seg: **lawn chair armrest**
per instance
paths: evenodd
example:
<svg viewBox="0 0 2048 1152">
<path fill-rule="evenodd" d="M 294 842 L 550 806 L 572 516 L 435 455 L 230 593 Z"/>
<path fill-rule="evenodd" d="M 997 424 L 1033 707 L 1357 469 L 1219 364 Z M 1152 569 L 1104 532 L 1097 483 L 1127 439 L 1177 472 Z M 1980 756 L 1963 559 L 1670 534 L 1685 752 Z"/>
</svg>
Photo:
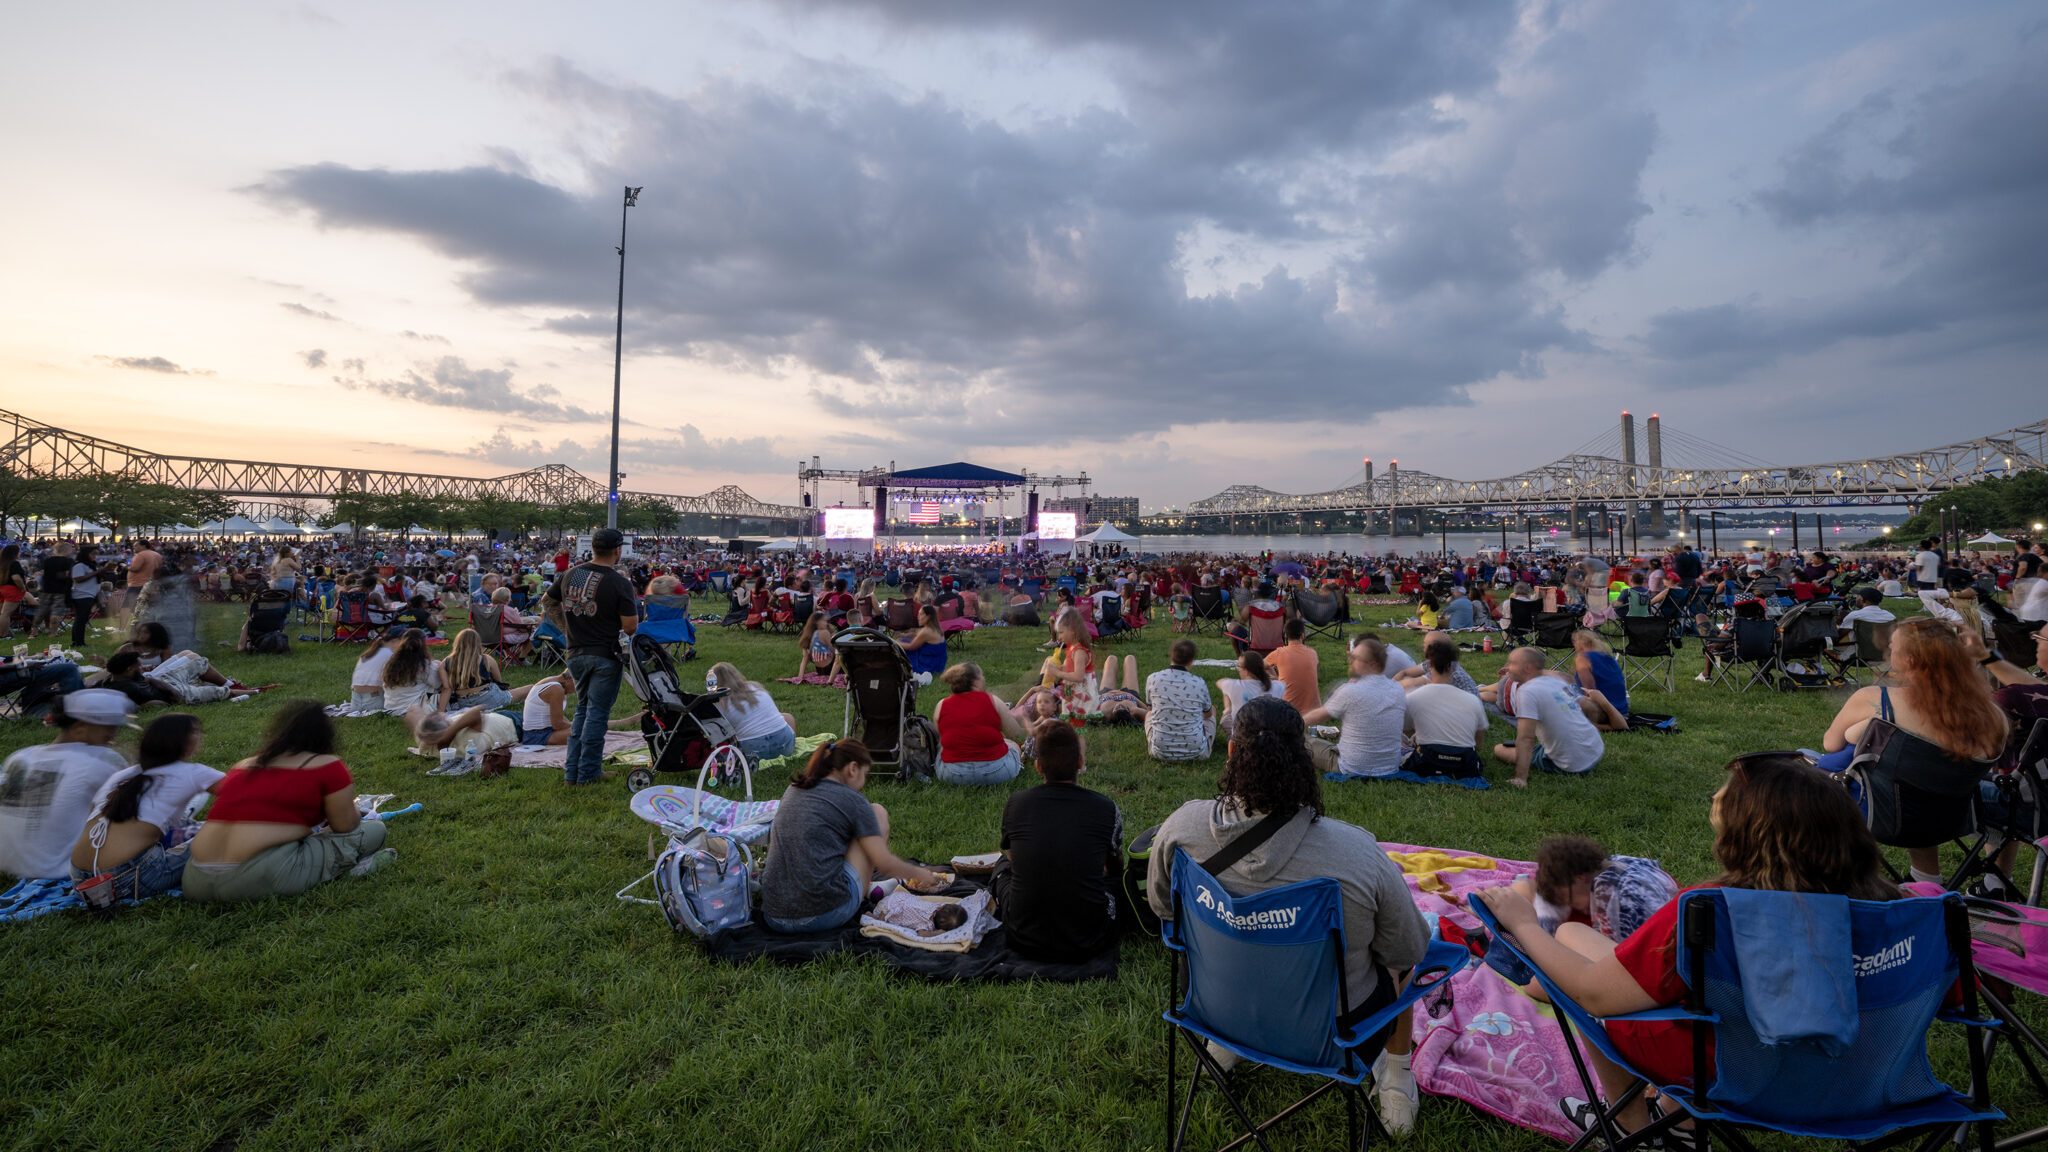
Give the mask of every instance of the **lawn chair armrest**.
<svg viewBox="0 0 2048 1152">
<path fill-rule="evenodd" d="M 1461 946 L 1440 940 L 1431 940 L 1423 958 L 1414 968 L 1408 985 L 1384 1008 L 1347 1029 L 1339 1027 L 1336 1037 L 1337 1046 L 1348 1049 L 1362 1045 L 1415 1003 L 1463 970 L 1473 959 L 1468 951 Z"/>
</svg>

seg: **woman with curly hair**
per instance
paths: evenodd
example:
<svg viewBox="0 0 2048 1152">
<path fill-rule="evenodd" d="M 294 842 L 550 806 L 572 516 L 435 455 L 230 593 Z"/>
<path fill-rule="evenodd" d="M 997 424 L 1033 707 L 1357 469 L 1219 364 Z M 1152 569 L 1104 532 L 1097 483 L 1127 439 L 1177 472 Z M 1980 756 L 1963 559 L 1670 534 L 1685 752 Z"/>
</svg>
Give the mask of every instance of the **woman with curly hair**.
<svg viewBox="0 0 2048 1152">
<path fill-rule="evenodd" d="M 1236 712 L 1233 737 L 1216 799 L 1187 801 L 1167 818 L 1155 836 L 1147 883 L 1148 903 L 1165 920 L 1173 917 L 1170 872 L 1176 849 L 1184 849 L 1194 862 L 1210 859 L 1244 835 L 1265 838 L 1216 877 L 1232 895 L 1246 895 L 1314 878 L 1334 878 L 1341 887 L 1346 948 L 1346 987 L 1353 1001 L 1342 1012 L 1347 1021 L 1361 1020 L 1393 1001 L 1404 973 L 1422 958 L 1430 932 L 1411 899 L 1405 880 L 1369 831 L 1322 814 L 1321 777 L 1307 749 L 1303 716 L 1278 696 L 1248 699 Z M 1406 1024 L 1396 1020 L 1385 1037 L 1386 1054 L 1374 1066 L 1381 1120 L 1396 1137 L 1411 1127 L 1417 1106 L 1416 1086 L 1408 1064 L 1413 1039 Z M 1231 1054 L 1214 1048 L 1219 1060 Z M 1263 823 L 1278 816 L 1277 826 Z"/>
</svg>

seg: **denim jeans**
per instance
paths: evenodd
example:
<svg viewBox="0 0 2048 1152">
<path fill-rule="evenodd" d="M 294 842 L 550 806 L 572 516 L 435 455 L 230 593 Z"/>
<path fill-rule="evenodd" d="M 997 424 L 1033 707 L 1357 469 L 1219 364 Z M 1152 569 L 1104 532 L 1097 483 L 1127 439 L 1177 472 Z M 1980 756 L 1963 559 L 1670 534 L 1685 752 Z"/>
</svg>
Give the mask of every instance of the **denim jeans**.
<svg viewBox="0 0 2048 1152">
<path fill-rule="evenodd" d="M 578 702 L 572 719 L 565 763 L 565 782 L 575 784 L 595 782 L 600 779 L 604 744 L 609 718 L 620 687 L 623 668 L 617 659 L 609 656 L 583 654 L 571 656 L 567 664 L 577 686 Z"/>
<path fill-rule="evenodd" d="M 796 751 L 797 743 L 794 731 L 786 726 L 774 734 L 738 742 L 738 746 L 751 762 L 757 764 L 764 760 L 771 760 L 791 755 Z"/>
<path fill-rule="evenodd" d="M 136 857 L 108 871 L 114 876 L 114 890 L 117 898 L 139 900 L 179 888 L 188 855 L 189 844 L 182 844 L 174 849 L 166 849 L 160 844 L 152 844 Z M 91 871 L 72 866 L 69 874 L 74 883 L 91 877 Z"/>
<path fill-rule="evenodd" d="M 935 774 L 940 783 L 969 786 L 1003 784 L 1015 779 L 1021 772 L 1021 759 L 1017 750 L 1011 749 L 1002 757 L 992 761 L 972 762 L 939 762 L 935 767 Z"/>
</svg>

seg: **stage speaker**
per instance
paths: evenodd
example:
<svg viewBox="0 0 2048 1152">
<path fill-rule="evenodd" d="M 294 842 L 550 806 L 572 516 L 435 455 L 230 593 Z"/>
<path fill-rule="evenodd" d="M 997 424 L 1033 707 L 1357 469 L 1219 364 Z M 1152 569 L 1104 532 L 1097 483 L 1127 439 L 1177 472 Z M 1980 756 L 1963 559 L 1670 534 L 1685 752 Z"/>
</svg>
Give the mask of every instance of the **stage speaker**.
<svg viewBox="0 0 2048 1152">
<path fill-rule="evenodd" d="M 1026 533 L 1034 533 L 1038 530 L 1039 514 L 1039 495 L 1036 491 L 1032 491 L 1027 494 L 1027 505 L 1024 529 Z"/>
<path fill-rule="evenodd" d="M 878 486 L 875 491 L 874 526 L 877 536 L 885 534 L 888 514 L 887 510 L 889 493 L 887 488 Z"/>
</svg>

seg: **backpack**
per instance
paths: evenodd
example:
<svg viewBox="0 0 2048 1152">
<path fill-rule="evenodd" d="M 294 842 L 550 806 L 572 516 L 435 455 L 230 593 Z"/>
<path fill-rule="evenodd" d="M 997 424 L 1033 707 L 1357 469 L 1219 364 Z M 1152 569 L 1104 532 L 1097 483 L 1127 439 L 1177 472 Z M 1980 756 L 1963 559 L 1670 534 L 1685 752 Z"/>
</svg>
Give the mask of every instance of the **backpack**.
<svg viewBox="0 0 2048 1152">
<path fill-rule="evenodd" d="M 286 654 L 289 650 L 289 638 L 284 631 L 270 631 L 251 636 L 249 640 L 249 652 L 253 654 Z"/>
<path fill-rule="evenodd" d="M 898 771 L 903 781 L 936 779 L 935 765 L 939 754 L 939 738 L 935 725 L 927 718 L 914 714 L 906 718 L 900 742 Z"/>
<path fill-rule="evenodd" d="M 1150 907 L 1147 890 L 1151 851 L 1160 826 L 1154 825 L 1139 832 L 1131 839 L 1124 852 L 1124 870 L 1116 893 L 1122 906 L 1118 917 L 1123 924 L 1137 928 L 1147 935 L 1157 939 L 1162 926 L 1161 919 Z"/>
<path fill-rule="evenodd" d="M 750 882 L 753 866 L 750 850 L 737 840 L 693 828 L 688 835 L 672 841 L 656 862 L 653 874 L 657 900 L 671 927 L 704 940 L 726 930 L 743 926 L 751 920 Z"/>
</svg>

